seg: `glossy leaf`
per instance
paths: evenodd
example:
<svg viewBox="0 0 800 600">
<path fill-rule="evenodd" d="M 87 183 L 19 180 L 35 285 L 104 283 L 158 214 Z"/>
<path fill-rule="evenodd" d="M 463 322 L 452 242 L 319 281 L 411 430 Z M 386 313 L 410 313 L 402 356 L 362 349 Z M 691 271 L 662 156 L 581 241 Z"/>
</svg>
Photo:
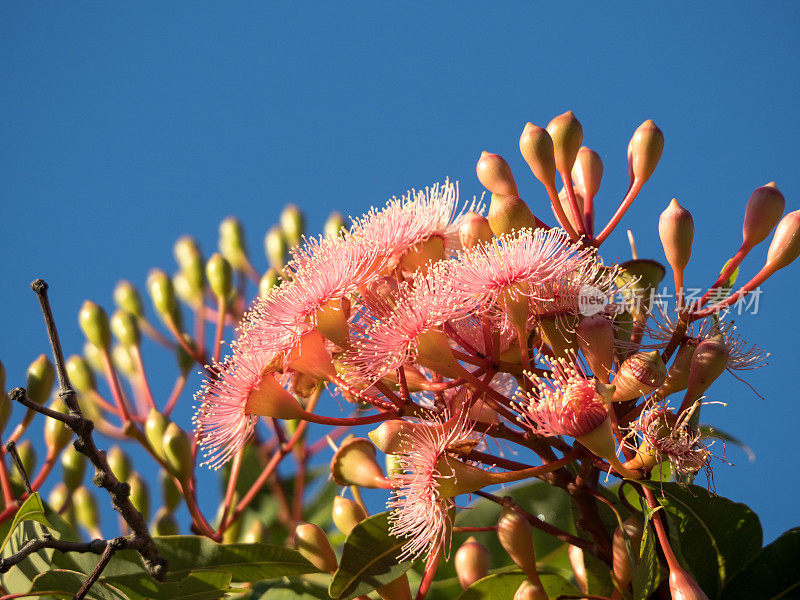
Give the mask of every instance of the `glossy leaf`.
<svg viewBox="0 0 800 600">
<path fill-rule="evenodd" d="M 231 574 L 222 572 L 210 571 L 192 573 L 179 581 L 173 581 L 160 583 L 143 574 L 135 578 L 128 578 L 114 582 L 113 586 L 119 589 L 131 600 L 217 600 L 223 597 L 230 590 Z"/>
<path fill-rule="evenodd" d="M 2 543 L 0 543 L 0 553 L 4 549 L 9 541 L 11 534 L 21 522 L 32 520 L 36 521 L 48 527 L 51 526 L 45 516 L 45 509 L 38 492 L 34 492 L 24 501 L 15 514 L 14 518 L 9 522 L 5 522 L 0 525 L 0 539 L 2 539 Z"/>
<path fill-rule="evenodd" d="M 786 532 L 773 542 L 763 548 L 753 561 L 728 582 L 722 595 L 722 600 L 749 600 L 753 598 L 760 598 L 772 600 L 795 598 L 800 597 L 800 569 L 798 569 L 798 557 L 800 557 L 800 526 Z"/>
<path fill-rule="evenodd" d="M 335 572 L 329 588 L 330 597 L 336 600 L 348 600 L 357 596 L 368 593 L 380 586 L 390 582 L 399 577 L 411 568 L 413 561 L 398 561 L 405 540 L 389 534 L 388 512 L 383 512 L 368 518 L 357 525 L 346 538 L 338 570 Z"/>
<path fill-rule="evenodd" d="M 71 599 L 85 582 L 87 576 L 85 574 L 67 570 L 54 569 L 36 576 L 29 591 L 33 595 L 45 595 L 60 599 Z M 133 600 L 114 587 L 97 581 L 92 587 L 87 597 L 96 600 Z"/>
<path fill-rule="evenodd" d="M 659 560 L 657 549 L 658 544 L 655 533 L 650 523 L 654 512 L 645 505 L 644 510 L 645 525 L 640 546 L 640 551 L 631 573 L 632 586 L 635 600 L 646 600 L 658 586 L 663 576 L 663 568 Z"/>
<path fill-rule="evenodd" d="M 525 578 L 524 574 L 518 570 L 497 573 L 491 574 L 475 583 L 458 596 L 458 600 L 513 600 L 515 593 Z M 562 594 L 570 594 L 575 595 L 581 593 L 576 587 L 564 578 L 559 575 L 551 573 L 540 573 L 540 578 L 548 596 L 554 598 Z"/>
</svg>

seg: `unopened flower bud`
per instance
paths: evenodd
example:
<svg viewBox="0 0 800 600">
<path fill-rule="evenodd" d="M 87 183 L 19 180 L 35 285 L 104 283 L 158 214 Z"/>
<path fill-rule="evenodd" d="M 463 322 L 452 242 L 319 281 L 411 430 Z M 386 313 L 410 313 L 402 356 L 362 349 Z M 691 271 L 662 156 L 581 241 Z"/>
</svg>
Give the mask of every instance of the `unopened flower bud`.
<svg viewBox="0 0 800 600">
<path fill-rule="evenodd" d="M 663 151 L 664 143 L 664 136 L 662 132 L 653 121 L 648 119 L 639 126 L 634 133 L 628 145 L 628 156 L 629 172 L 631 176 L 631 182 L 635 179 L 643 183 L 649 179 L 657 166 Z"/>
<path fill-rule="evenodd" d="M 531 123 L 527 123 L 520 138 L 519 145 L 521 153 L 536 178 L 545 185 L 548 189 L 555 186 L 556 165 L 553 141 L 547 130 Z"/>
<path fill-rule="evenodd" d="M 614 335 L 613 326 L 610 320 L 599 314 L 584 317 L 579 323 L 576 330 L 576 339 L 583 355 L 586 359 L 593 374 L 603 383 L 609 383 L 609 374 L 613 365 L 614 357 Z"/>
<path fill-rule="evenodd" d="M 315 524 L 302 522 L 296 526 L 294 533 L 294 539 L 297 550 L 310 562 L 321 571 L 333 573 L 337 568 L 337 560 L 334 552 L 326 535 L 322 529 Z"/>
<path fill-rule="evenodd" d="M 195 296 L 202 293 L 204 285 L 204 260 L 198 244 L 195 239 L 190 236 L 183 236 L 176 241 L 174 248 L 174 256 L 180 268 L 180 272 L 184 277 L 190 291 L 190 296 Z"/>
<path fill-rule="evenodd" d="M 510 233 L 525 228 L 536 228 L 537 224 L 534 216 L 527 204 L 521 198 L 514 196 L 492 194 L 487 218 L 493 233 L 497 236 L 506 233 Z"/>
<path fill-rule="evenodd" d="M 194 462 L 192 456 L 191 443 L 187 434 L 176 423 L 172 422 L 166 428 L 162 441 L 163 452 L 165 460 L 178 480 L 182 482 L 188 481 L 191 476 Z"/>
<path fill-rule="evenodd" d="M 136 288 L 128 280 L 120 280 L 115 287 L 113 294 L 113 298 L 116 305 L 120 308 L 140 318 L 144 316 L 144 309 L 141 298 Z"/>
<path fill-rule="evenodd" d="M 47 400 L 52 390 L 55 378 L 55 371 L 53 365 L 45 354 L 41 354 L 31 363 L 27 371 L 26 391 L 27 395 L 30 399 L 38 404 L 44 404 Z"/>
<path fill-rule="evenodd" d="M 199 305 L 202 300 L 203 287 L 196 287 L 188 280 L 184 271 L 179 271 L 173 275 L 172 280 L 173 288 L 178 299 L 189 305 L 194 307 Z"/>
<path fill-rule="evenodd" d="M 665 381 L 657 391 L 658 397 L 665 398 L 671 394 L 684 390 L 688 386 L 689 376 L 692 358 L 698 345 L 698 341 L 694 339 L 687 339 L 679 348 L 671 365 L 667 373 Z"/>
<path fill-rule="evenodd" d="M 518 189 L 509 166 L 505 160 L 499 155 L 490 153 L 483 151 L 476 165 L 476 170 L 478 178 L 484 187 L 493 194 L 512 196 L 519 196 Z"/>
<path fill-rule="evenodd" d="M 79 323 L 82 330 L 88 340 L 98 348 L 105 349 L 110 345 L 111 336 L 109 326 L 108 318 L 105 311 L 98 305 L 92 301 L 86 300 L 81 307 L 79 314 Z"/>
<path fill-rule="evenodd" d="M 30 480 L 33 475 L 37 460 L 36 452 L 30 439 L 26 439 L 16 444 L 16 449 L 21 461 L 23 467 Z M 10 470 L 10 479 L 19 486 L 23 484 L 22 479 L 15 467 Z"/>
<path fill-rule="evenodd" d="M 79 452 L 73 447 L 68 447 L 62 454 L 60 460 L 62 466 L 63 482 L 68 490 L 73 491 L 82 484 L 84 478 L 86 467 L 86 459 L 84 455 Z"/>
<path fill-rule="evenodd" d="M 62 421 L 52 418 L 48 418 L 45 423 L 44 430 L 44 438 L 49 456 L 56 456 L 72 441 L 73 433 L 71 429 Z M 55 398 L 49 407 L 55 411 L 61 413 L 66 413 L 66 407 L 60 398 Z"/>
<path fill-rule="evenodd" d="M 131 463 L 129 458 L 125 452 L 117 445 L 113 445 L 109 449 L 106 456 L 108 464 L 113 474 L 119 481 L 124 482 L 128 480 L 131 472 Z"/>
<path fill-rule="evenodd" d="M 183 375 L 187 375 L 192 369 L 195 363 L 195 359 L 189 354 L 183 346 L 183 344 L 176 344 L 175 356 L 178 367 L 180 371 Z M 192 339 L 185 333 L 182 336 L 187 345 L 191 348 L 196 350 L 196 345 Z"/>
<path fill-rule="evenodd" d="M 303 213 L 297 205 L 293 204 L 287 204 L 284 208 L 280 216 L 280 226 L 287 241 L 290 246 L 297 246 L 300 242 L 304 233 L 305 223 L 305 218 Z"/>
<path fill-rule="evenodd" d="M 589 198 L 593 198 L 597 193 L 601 183 L 603 172 L 603 165 L 602 160 L 597 152 L 582 145 L 579 150 L 572 171 L 572 177 L 575 185 L 582 196 Z"/>
<path fill-rule="evenodd" d="M 87 529 L 93 537 L 101 537 L 99 533 L 100 515 L 95 497 L 91 493 L 85 486 L 81 486 L 72 493 L 72 500 L 75 510 L 76 519 L 78 523 Z"/>
<path fill-rule="evenodd" d="M 136 510 L 147 520 L 150 512 L 150 500 L 148 487 L 144 479 L 136 472 L 132 472 L 126 481 L 130 486 L 130 500 Z"/>
<path fill-rule="evenodd" d="M 274 287 L 280 282 L 280 274 L 275 269 L 271 268 L 264 273 L 264 274 L 261 278 L 259 284 L 259 296 L 262 298 L 266 298 Z"/>
<path fill-rule="evenodd" d="M 103 351 L 92 343 L 88 341 L 84 344 L 83 349 L 84 357 L 87 363 L 93 371 L 99 372 L 103 372 L 105 368 Z"/>
<path fill-rule="evenodd" d="M 64 510 L 68 502 L 71 492 L 63 482 L 58 482 L 53 488 L 48 496 L 48 503 L 53 510 L 58 513 Z"/>
<path fill-rule="evenodd" d="M 694 225 L 691 213 L 680 205 L 674 198 L 665 211 L 660 215 L 658 228 L 661 241 L 667 260 L 674 272 L 679 273 L 683 272 L 690 259 L 694 234 Z"/>
<path fill-rule="evenodd" d="M 368 436 L 378 449 L 387 454 L 396 454 L 404 448 L 404 439 L 408 437 L 414 428 L 419 426 L 423 427 L 427 426 L 423 424 L 418 424 L 398 419 L 391 419 L 382 422 L 377 428 L 369 432 Z"/>
<path fill-rule="evenodd" d="M 259 519 L 254 519 L 242 537 L 241 542 L 247 544 L 263 543 L 269 537 L 269 532 L 262 521 Z"/>
<path fill-rule="evenodd" d="M 454 561 L 456 573 L 462 589 L 466 589 L 474 583 L 488 574 L 489 564 L 489 554 L 486 548 L 473 537 L 471 535 L 459 548 L 456 553 Z"/>
<path fill-rule="evenodd" d="M 717 378 L 725 371 L 730 355 L 729 349 L 721 339 L 710 338 L 702 341 L 697 347 L 692 356 L 685 399 L 682 404 L 685 407 L 699 399 Z"/>
<path fill-rule="evenodd" d="M 472 211 L 469 211 L 463 217 L 458 232 L 461 246 L 466 249 L 471 248 L 477 245 L 491 241 L 493 234 L 491 227 L 487 218 Z"/>
<path fill-rule="evenodd" d="M 111 330 L 119 342 L 125 346 L 139 346 L 141 339 L 139 328 L 135 316 L 124 310 L 120 309 L 113 314 L 110 322 Z"/>
<path fill-rule="evenodd" d="M 159 478 L 162 494 L 162 498 L 165 509 L 169 512 L 173 512 L 180 502 L 182 496 L 181 492 L 174 482 L 172 476 L 166 471 L 161 469 L 159 473 Z"/>
<path fill-rule="evenodd" d="M 664 383 L 666 376 L 666 368 L 659 352 L 654 350 L 650 352 L 640 352 L 632 355 L 623 361 L 613 381 L 616 389 L 612 398 L 612 402 L 622 402 L 650 394 Z"/>
<path fill-rule="evenodd" d="M 335 237 L 343 235 L 348 230 L 350 225 L 347 219 L 338 211 L 333 211 L 324 224 L 323 232 L 326 237 Z"/>
<path fill-rule="evenodd" d="M 220 223 L 219 230 L 219 238 L 218 247 L 220 252 L 231 264 L 236 270 L 243 270 L 247 262 L 247 254 L 243 228 L 239 220 L 234 217 L 228 217 Z"/>
<path fill-rule="evenodd" d="M 668 580 L 672 600 L 708 600 L 707 596 L 692 577 L 684 569 L 671 569 Z"/>
<path fill-rule="evenodd" d="M 174 289 L 172 281 L 165 271 L 158 269 L 152 269 L 148 275 L 147 282 L 148 291 L 155 309 L 163 319 L 168 320 L 174 317 L 178 307 Z"/>
<path fill-rule="evenodd" d="M 96 381 L 93 373 L 88 363 L 82 356 L 72 354 L 66 362 L 67 376 L 77 391 L 84 394 L 96 389 Z"/>
<path fill-rule="evenodd" d="M 376 459 L 375 446 L 368 440 L 364 438 L 352 438 L 342 443 L 330 462 L 330 469 L 335 481 L 342 486 L 348 486 L 352 485 L 369 488 L 387 488 L 391 487 Z"/>
<path fill-rule="evenodd" d="M 638 513 L 634 513 L 624 520 L 621 527 L 617 527 L 613 536 L 612 554 L 613 558 L 612 564 L 615 578 L 621 589 L 625 589 L 631 580 L 631 558 L 629 558 L 625 537 L 627 536 L 631 544 L 633 552 L 633 560 L 638 561 L 640 548 L 644 526 L 643 520 Z"/>
<path fill-rule="evenodd" d="M 131 355 L 128 347 L 118 344 L 112 348 L 111 356 L 113 365 L 116 369 L 130 379 L 135 376 L 137 372 L 137 368 L 132 356 Z"/>
<path fill-rule="evenodd" d="M 151 533 L 155 536 L 160 536 L 179 535 L 179 529 L 178 524 L 173 515 L 162 507 L 155 514 L 150 524 Z"/>
<path fill-rule="evenodd" d="M 588 591 L 588 581 L 584 558 L 583 550 L 576 546 L 570 544 L 568 547 L 568 554 L 570 565 L 572 568 L 574 576 L 580 590 L 585 593 Z"/>
<path fill-rule="evenodd" d="M 530 524 L 524 516 L 510 508 L 503 508 L 502 512 L 497 524 L 497 533 L 500 543 L 512 559 L 533 582 L 540 582 L 536 566 L 536 558 L 532 535 L 532 530 Z"/>
<path fill-rule="evenodd" d="M 226 300 L 230 295 L 233 285 L 233 271 L 230 263 L 219 253 L 215 253 L 210 257 L 206 266 L 206 273 L 208 281 L 213 292 L 219 299 Z"/>
<path fill-rule="evenodd" d="M 778 224 L 774 234 L 767 253 L 766 266 L 773 272 L 785 267 L 795 260 L 800 254 L 800 210 L 791 212 L 784 216 Z"/>
<path fill-rule="evenodd" d="M 515 593 L 513 600 L 548 600 L 548 596 L 541 583 L 537 583 L 528 579 L 524 579 Z"/>
<path fill-rule="evenodd" d="M 335 525 L 343 534 L 348 535 L 357 524 L 364 520 L 367 516 L 363 508 L 356 502 L 350 499 L 337 495 L 334 499 L 332 509 L 332 519 Z"/>
<path fill-rule="evenodd" d="M 266 255 L 270 263 L 271 267 L 277 270 L 281 270 L 286 262 L 288 251 L 288 247 L 286 239 L 282 230 L 279 226 L 274 226 L 270 228 L 265 236 L 264 242 Z"/>
<path fill-rule="evenodd" d="M 758 244 L 765 239 L 780 220 L 785 208 L 785 198 L 773 182 L 755 190 L 751 195 L 746 206 L 743 225 L 743 248 L 751 248 Z"/>
<path fill-rule="evenodd" d="M 555 162 L 557 170 L 568 177 L 570 175 L 583 139 L 583 132 L 582 127 L 572 111 L 567 111 L 551 120 L 546 129 L 553 141 Z"/>
</svg>

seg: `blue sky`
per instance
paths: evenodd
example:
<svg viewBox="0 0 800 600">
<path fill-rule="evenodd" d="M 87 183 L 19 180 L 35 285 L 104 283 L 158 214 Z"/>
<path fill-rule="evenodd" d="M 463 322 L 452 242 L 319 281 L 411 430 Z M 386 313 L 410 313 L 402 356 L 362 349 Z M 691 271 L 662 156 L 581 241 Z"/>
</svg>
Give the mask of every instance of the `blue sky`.
<svg viewBox="0 0 800 600">
<path fill-rule="evenodd" d="M 310 231 L 317 233 L 331 208 L 356 215 L 398 193 L 450 177 L 459 181 L 464 198 L 483 192 L 473 168 L 482 149 L 505 155 L 514 170 L 521 192 L 536 213 L 552 220 L 543 191 L 518 154 L 517 139 L 526 120 L 542 125 L 569 108 L 583 121 L 584 143 L 599 152 L 605 163 L 604 182 L 596 202 L 599 224 L 613 212 L 627 185 L 625 150 L 632 131 L 645 119 L 653 118 L 666 135 L 662 164 L 603 251 L 606 260 L 629 258 L 623 227 L 635 230 L 641 255 L 664 260 L 657 234 L 657 217 L 673 196 L 693 212 L 697 233 L 686 285 L 706 287 L 739 243 L 743 207 L 753 188 L 775 179 L 792 209 L 800 208 L 800 183 L 797 177 L 800 3 L 677 3 L 644 9 L 642 4 L 512 3 L 500 8 L 481 3 L 72 3 L 6 2 L 0 10 L 0 218 L 0 357 L 9 371 L 9 387 L 23 384 L 25 368 L 47 346 L 37 305 L 27 283 L 39 276 L 48 279 L 66 352 L 79 352 L 83 342 L 75 316 L 85 297 L 111 307 L 111 290 L 120 277 L 142 285 L 151 266 L 173 270 L 171 245 L 180 234 L 194 234 L 208 253 L 215 249 L 217 222 L 231 213 L 244 221 L 254 262 L 264 268 L 262 236 L 287 201 L 306 209 Z M 795 315 L 800 265 L 793 265 L 765 284 L 758 313 L 737 319 L 742 334 L 772 353 L 769 367 L 746 375 L 766 402 L 728 375 L 715 385 L 709 399 L 728 403 L 707 409 L 703 418 L 746 440 L 757 454 L 754 464 L 731 446 L 726 456 L 735 466 L 716 465 L 716 491 L 753 507 L 761 516 L 767 540 L 796 524 L 797 409 L 794 354 L 799 329 Z M 162 397 L 169 391 L 171 358 L 155 351 L 147 359 Z M 742 278 L 757 271 L 766 249 L 758 248 L 744 265 Z M 188 423 L 188 396 L 177 415 Z"/>
</svg>

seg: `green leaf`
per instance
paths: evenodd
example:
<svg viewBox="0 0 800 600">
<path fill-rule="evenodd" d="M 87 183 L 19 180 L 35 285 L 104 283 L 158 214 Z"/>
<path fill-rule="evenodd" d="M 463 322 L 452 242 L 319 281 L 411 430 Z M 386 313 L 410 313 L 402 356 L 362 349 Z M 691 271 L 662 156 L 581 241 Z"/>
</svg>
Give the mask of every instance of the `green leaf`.
<svg viewBox="0 0 800 600">
<path fill-rule="evenodd" d="M 800 570 L 797 566 L 797 561 L 800 554 L 800 526 L 789 530 L 773 542 L 762 549 L 758 555 L 747 566 L 728 582 L 722 595 L 722 600 L 749 600 L 753 598 L 760 598 L 772 600 L 794 598 L 800 597 Z"/>
<path fill-rule="evenodd" d="M 513 600 L 515 593 L 525 578 L 524 574 L 519 570 L 491 574 L 476 582 L 468 588 L 459 596 L 457 600 Z M 551 573 L 540 573 L 540 578 L 548 596 L 554 598 L 562 594 L 569 594 L 574 595 L 581 594 L 579 590 L 562 576 Z"/>
<path fill-rule="evenodd" d="M 747 456 L 750 462 L 755 462 L 755 454 L 749 446 L 736 437 L 713 426 L 702 424 L 699 427 L 702 437 L 707 438 L 711 437 L 720 439 L 733 444 L 741 448 Z"/>
<path fill-rule="evenodd" d="M 181 581 L 159 583 L 143 573 L 136 579 L 126 578 L 124 582 L 115 582 L 114 585 L 127 595 L 130 600 L 217 600 L 222 597 L 230 590 L 231 574 L 213 571 L 193 572 Z"/>
<path fill-rule="evenodd" d="M 405 540 L 394 536 L 389 533 L 388 511 L 370 517 L 358 524 L 346 538 L 338 570 L 335 572 L 329 588 L 330 597 L 336 600 L 347 600 L 369 592 L 399 577 L 411 568 L 413 562 L 408 560 L 400 562 L 399 557 Z"/>
<path fill-rule="evenodd" d="M 45 517 L 45 509 L 38 492 L 34 492 L 27 498 L 19 508 L 11 522 L 4 522 L 0 527 L 0 539 L 2 539 L 0 546 L 0 553 L 4 549 L 10 538 L 11 534 L 22 521 L 33 520 L 38 522 L 48 527 L 52 527 Z"/>
<path fill-rule="evenodd" d="M 6 573 L 2 575 L 2 584 L 8 593 L 24 593 L 28 591 L 37 576 L 53 569 L 52 560 L 55 551 L 51 549 L 43 549 L 30 555 L 24 560 Z M 2 553 L 2 557 L 5 558 L 19 551 L 21 547 L 31 539 L 37 539 L 41 537 L 41 528 L 33 521 L 24 521 L 12 532 L 7 544 Z M 60 539 L 60 533 L 56 530 L 51 530 L 51 534 L 55 539 Z"/>
<path fill-rule="evenodd" d="M 760 551 L 762 543 L 762 531 L 759 519 L 751 509 L 745 505 L 713 494 L 701 487 L 693 485 L 683 486 L 673 483 L 644 483 L 657 494 L 669 517 L 680 547 L 674 550 L 683 557 L 683 565 L 690 572 L 709 598 L 718 598 L 725 582 L 746 566 Z"/>
<path fill-rule="evenodd" d="M 632 586 L 635 600 L 645 600 L 655 591 L 663 577 L 663 568 L 659 561 L 657 550 L 657 541 L 655 533 L 649 525 L 655 511 L 644 505 L 644 517 L 645 525 L 641 542 L 639 555 L 631 572 Z"/>
<path fill-rule="evenodd" d="M 251 600 L 330 600 L 326 586 L 306 581 L 290 581 L 288 582 L 282 582 L 270 587 L 263 594 L 251 597 Z"/>
<path fill-rule="evenodd" d="M 67 570 L 54 569 L 36 576 L 29 591 L 30 595 L 45 595 L 57 598 L 71 599 L 85 582 L 87 576 L 85 574 Z M 119 590 L 107 584 L 96 582 L 92 587 L 87 597 L 96 600 L 131 600 Z"/>
</svg>

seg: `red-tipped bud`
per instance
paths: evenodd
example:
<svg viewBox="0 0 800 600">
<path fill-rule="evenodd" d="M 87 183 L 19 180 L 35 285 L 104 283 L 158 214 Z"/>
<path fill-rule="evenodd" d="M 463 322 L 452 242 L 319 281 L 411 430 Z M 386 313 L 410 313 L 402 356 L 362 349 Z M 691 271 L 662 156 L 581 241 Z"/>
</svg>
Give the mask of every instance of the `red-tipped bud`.
<svg viewBox="0 0 800 600">
<path fill-rule="evenodd" d="M 487 549 L 473 537 L 469 537 L 459 548 L 456 553 L 454 561 L 456 573 L 462 589 L 466 589 L 474 583 L 488 574 L 490 558 Z"/>
<path fill-rule="evenodd" d="M 634 133 L 629 143 L 628 150 L 628 162 L 631 181 L 635 179 L 643 183 L 649 179 L 657 166 L 663 151 L 664 143 L 664 136 L 662 132 L 653 121 L 648 119 L 639 126 Z"/>
<path fill-rule="evenodd" d="M 658 351 L 637 353 L 627 358 L 620 366 L 618 373 L 613 379 L 613 383 L 616 388 L 611 402 L 618 402 L 625 401 L 649 394 L 654 391 L 663 384 L 666 377 L 666 368 Z"/>
<path fill-rule="evenodd" d="M 485 188 L 493 194 L 516 196 L 519 195 L 517 186 L 515 182 L 510 168 L 506 161 L 500 156 L 496 154 L 490 153 L 483 151 L 476 165 L 476 171 L 478 178 Z"/>
<path fill-rule="evenodd" d="M 599 154 L 585 146 L 583 146 L 579 149 L 572 172 L 573 181 L 578 190 L 583 197 L 593 198 L 597 193 L 601 183 L 603 172 L 603 164 Z"/>
<path fill-rule="evenodd" d="M 539 581 L 538 572 L 536 568 L 536 558 L 532 535 L 532 530 L 530 524 L 524 516 L 513 510 L 504 507 L 497 524 L 497 533 L 500 543 L 515 563 L 519 566 L 529 579 L 535 582 Z"/>
<path fill-rule="evenodd" d="M 593 374 L 603 383 L 609 383 L 609 373 L 613 365 L 614 355 L 614 337 L 613 326 L 610 320 L 601 315 L 597 314 L 582 319 L 578 325 L 576 331 L 577 341 L 583 355 L 586 359 Z"/>
<path fill-rule="evenodd" d="M 684 390 L 688 385 L 690 368 L 693 355 L 698 345 L 697 341 L 693 339 L 687 339 L 681 346 L 676 354 L 675 358 L 667 373 L 666 379 L 662 385 L 657 391 L 657 395 L 661 398 L 665 398 L 671 394 Z"/>
<path fill-rule="evenodd" d="M 534 582 L 529 579 L 524 579 L 515 593 L 513 600 L 548 600 L 548 596 L 541 583 Z"/>
<path fill-rule="evenodd" d="M 555 162 L 558 172 L 570 175 L 583 139 L 583 132 L 582 127 L 572 111 L 568 111 L 551 120 L 546 129 L 553 141 Z"/>
<path fill-rule="evenodd" d="M 751 248 L 765 239 L 780 220 L 785 208 L 785 198 L 772 181 L 771 183 L 756 189 L 751 195 L 746 206 L 743 227 L 743 238 L 742 247 Z"/>
<path fill-rule="evenodd" d="M 644 526 L 643 520 L 637 512 L 630 516 L 622 523 L 622 527 L 617 527 L 613 537 L 612 553 L 613 557 L 613 568 L 615 577 L 621 589 L 625 589 L 631 580 L 631 559 L 638 561 L 640 547 Z M 629 557 L 625 536 L 629 539 L 633 553 L 633 557 Z"/>
<path fill-rule="evenodd" d="M 334 552 L 326 535 L 322 529 L 315 524 L 307 523 L 299 523 L 295 529 L 294 535 L 295 545 L 298 551 L 310 562 L 321 571 L 333 573 L 337 568 L 337 560 Z"/>
<path fill-rule="evenodd" d="M 537 228 L 536 219 L 527 204 L 520 198 L 516 196 L 492 194 L 490 205 L 487 217 L 490 226 L 493 233 L 498 236 L 505 233 L 511 233 L 522 228 Z"/>
<path fill-rule="evenodd" d="M 684 406 L 700 398 L 715 380 L 725 371 L 730 355 L 729 350 L 724 342 L 719 339 L 711 338 L 703 341 L 698 345 L 692 357 Z"/>
<path fill-rule="evenodd" d="M 375 448 L 371 442 L 364 438 L 351 438 L 343 443 L 334 455 L 330 464 L 330 469 L 335 481 L 344 487 L 352 485 L 369 488 L 386 488 L 391 487 L 376 459 L 376 453 Z"/>
<path fill-rule="evenodd" d="M 708 600 L 708 597 L 690 575 L 684 570 L 671 569 L 669 577 L 669 589 L 671 594 L 672 600 Z"/>
<path fill-rule="evenodd" d="M 690 259 L 694 234 L 694 225 L 691 213 L 680 205 L 674 198 L 660 217 L 658 231 L 667 260 L 674 272 L 682 273 Z"/>
<path fill-rule="evenodd" d="M 487 218 L 474 212 L 470 211 L 463 216 L 458 232 L 460 243 L 463 248 L 471 248 L 479 244 L 488 242 L 492 239 L 493 235 L 491 227 Z"/>
<path fill-rule="evenodd" d="M 789 213 L 783 217 L 777 227 L 767 253 L 766 266 L 774 272 L 788 265 L 796 259 L 800 253 L 800 210 Z"/>
<path fill-rule="evenodd" d="M 343 534 L 348 535 L 357 524 L 364 520 L 367 516 L 363 508 L 356 502 L 350 499 L 337 495 L 334 500 L 332 511 L 332 519 L 335 525 Z"/>
<path fill-rule="evenodd" d="M 556 167 L 553 140 L 547 130 L 527 122 L 520 138 L 519 145 L 521 153 L 531 169 L 535 177 L 547 187 L 554 186 L 556 171 Z"/>
</svg>

